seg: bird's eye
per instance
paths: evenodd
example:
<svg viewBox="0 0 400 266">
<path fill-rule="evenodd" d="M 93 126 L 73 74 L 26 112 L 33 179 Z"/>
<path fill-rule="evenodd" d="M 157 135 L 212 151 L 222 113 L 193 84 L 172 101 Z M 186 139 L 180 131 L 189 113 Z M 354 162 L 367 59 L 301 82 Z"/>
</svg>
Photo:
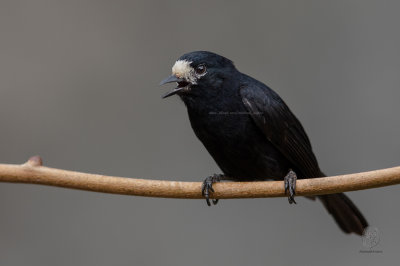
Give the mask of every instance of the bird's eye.
<svg viewBox="0 0 400 266">
<path fill-rule="evenodd" d="M 199 64 L 201 65 L 198 65 L 195 69 L 196 74 L 201 75 L 205 74 L 206 72 L 206 66 L 203 64 Z"/>
</svg>

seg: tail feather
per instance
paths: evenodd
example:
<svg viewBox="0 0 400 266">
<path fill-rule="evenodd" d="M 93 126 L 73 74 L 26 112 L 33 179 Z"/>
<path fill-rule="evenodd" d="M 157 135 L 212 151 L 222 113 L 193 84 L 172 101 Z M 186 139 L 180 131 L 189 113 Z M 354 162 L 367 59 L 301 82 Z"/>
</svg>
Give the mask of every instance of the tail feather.
<svg viewBox="0 0 400 266">
<path fill-rule="evenodd" d="M 334 218 L 336 222 L 342 230 L 346 233 L 355 233 L 361 235 L 366 227 L 368 227 L 368 223 L 364 217 L 352 201 L 343 193 L 338 194 L 322 195 L 318 197 L 322 202 L 328 211 Z"/>
</svg>

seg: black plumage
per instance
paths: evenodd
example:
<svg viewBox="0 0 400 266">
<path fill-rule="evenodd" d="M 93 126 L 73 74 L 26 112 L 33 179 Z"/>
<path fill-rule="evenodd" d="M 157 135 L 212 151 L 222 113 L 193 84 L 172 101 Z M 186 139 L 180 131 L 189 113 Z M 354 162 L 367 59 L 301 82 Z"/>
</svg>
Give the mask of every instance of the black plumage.
<svg viewBox="0 0 400 266">
<path fill-rule="evenodd" d="M 187 107 L 191 125 L 196 135 L 204 145 L 223 172 L 223 177 L 235 181 L 246 181 L 271 179 L 280 180 L 285 180 L 285 185 L 290 192 L 289 199 L 290 203 L 294 202 L 295 184 L 295 178 L 312 178 L 325 176 L 320 169 L 309 140 L 301 124 L 278 94 L 264 84 L 238 71 L 230 60 L 211 52 L 200 51 L 186 54 L 180 57 L 173 67 L 173 75 L 161 83 L 177 82 L 178 87 L 168 93 L 164 97 L 178 94 Z M 338 194 L 318 196 L 343 231 L 347 233 L 353 232 L 360 235 L 368 224 L 364 217 L 348 197 L 342 193 Z M 214 176 L 207 179 L 204 184 L 204 192 L 208 202 L 209 190 L 212 190 L 212 183 L 220 180 L 219 176 Z"/>
</svg>

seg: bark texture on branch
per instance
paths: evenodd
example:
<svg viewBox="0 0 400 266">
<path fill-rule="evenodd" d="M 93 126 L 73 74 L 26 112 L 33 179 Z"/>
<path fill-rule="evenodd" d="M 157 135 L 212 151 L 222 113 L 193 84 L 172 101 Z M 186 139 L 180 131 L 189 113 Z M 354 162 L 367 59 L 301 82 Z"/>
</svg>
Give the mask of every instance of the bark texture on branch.
<svg viewBox="0 0 400 266">
<path fill-rule="evenodd" d="M 42 166 L 42 159 L 38 156 L 33 156 L 25 163 L 20 165 L 10 164 L 0 164 L 0 182 L 24 183 L 45 185 L 99 192 L 108 193 L 152 197 L 197 199 L 202 198 L 201 191 L 202 182 L 190 182 L 150 180 L 109 176 L 77 172 L 46 167 Z M 328 177 L 298 180 L 296 186 L 296 196 L 306 196 L 328 194 L 367 189 L 400 184 L 400 166 L 387 169 L 351 174 Z M 216 192 L 211 195 L 211 198 L 227 199 L 232 198 L 253 198 L 276 197 L 285 197 L 283 181 L 263 181 L 261 182 L 225 182 L 217 183 L 213 186 Z"/>
</svg>

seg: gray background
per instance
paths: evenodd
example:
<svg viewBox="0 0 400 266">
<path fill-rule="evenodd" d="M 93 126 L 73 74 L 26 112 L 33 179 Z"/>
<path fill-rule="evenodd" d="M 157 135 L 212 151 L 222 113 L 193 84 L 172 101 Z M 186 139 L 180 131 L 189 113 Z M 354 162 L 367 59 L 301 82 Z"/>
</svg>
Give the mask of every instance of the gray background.
<svg viewBox="0 0 400 266">
<path fill-rule="evenodd" d="M 271 86 L 281 95 L 303 123 L 311 139 L 322 169 L 330 175 L 370 170 L 400 165 L 399 73 L 400 67 L 399 1 L 265 1 L 261 2 L 203 1 L 32 1 L 0 0 L 0 163 L 23 163 L 30 155 L 41 154 L 47 166 L 80 171 L 143 178 L 199 181 L 219 170 L 191 130 L 184 105 L 176 98 L 161 100 L 160 95 L 170 88 L 159 88 L 158 81 L 170 74 L 172 64 L 183 53 L 195 50 L 211 50 L 232 59 L 238 68 Z M 265 265 L 269 264 L 346 265 L 387 264 L 398 261 L 399 241 L 398 186 L 349 193 L 373 226 L 380 230 L 382 240 L 375 249 L 383 254 L 360 254 L 363 247 L 360 237 L 343 234 L 320 204 L 299 198 L 297 206 L 290 206 L 285 199 L 224 200 L 216 207 L 208 208 L 203 200 L 172 200 L 111 195 L 40 186 L 2 183 L 0 189 L 0 265 Z"/>
</svg>

